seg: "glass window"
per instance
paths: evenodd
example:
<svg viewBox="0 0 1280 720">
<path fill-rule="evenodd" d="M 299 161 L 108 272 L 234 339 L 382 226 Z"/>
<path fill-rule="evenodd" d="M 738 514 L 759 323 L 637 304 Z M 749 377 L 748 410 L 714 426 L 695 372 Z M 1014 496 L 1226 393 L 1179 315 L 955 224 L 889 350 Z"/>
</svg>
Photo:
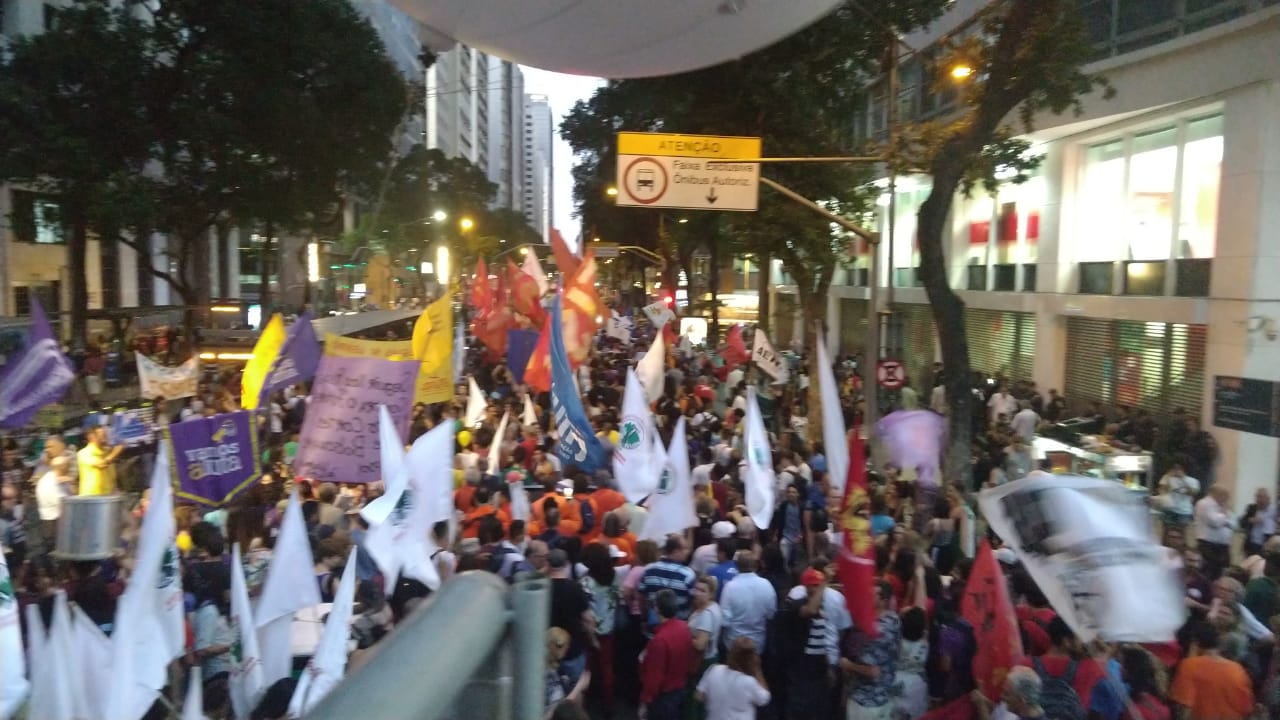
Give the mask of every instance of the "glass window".
<svg viewBox="0 0 1280 720">
<path fill-rule="evenodd" d="M 1128 223 L 1129 259 L 1142 260 L 1167 258 L 1173 231 L 1173 201 L 1177 171 L 1176 129 L 1171 128 L 1134 137 L 1133 152 L 1130 162 Z"/>
<path fill-rule="evenodd" d="M 1125 180 L 1125 161 L 1122 140 L 1088 148 L 1080 191 L 1079 233 L 1077 239 L 1077 262 L 1103 261 L 1115 259 L 1114 240 L 1117 230 L 1117 224 L 1123 216 Z"/>
<path fill-rule="evenodd" d="M 1193 121 L 1187 125 L 1187 140 L 1184 151 L 1177 251 L 1177 258 L 1213 258 L 1216 242 L 1216 228 L 1223 149 L 1222 122 L 1221 115 Z"/>
</svg>

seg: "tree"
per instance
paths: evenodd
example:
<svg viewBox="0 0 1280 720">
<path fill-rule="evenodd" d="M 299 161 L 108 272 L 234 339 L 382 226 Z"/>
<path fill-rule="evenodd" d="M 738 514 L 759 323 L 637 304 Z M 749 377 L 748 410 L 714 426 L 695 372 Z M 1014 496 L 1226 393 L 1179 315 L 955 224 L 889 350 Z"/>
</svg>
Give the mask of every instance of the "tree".
<svg viewBox="0 0 1280 720">
<path fill-rule="evenodd" d="M 658 210 L 614 207 L 605 200 L 604 185 L 611 184 L 616 168 L 615 133 L 622 130 L 761 136 L 766 156 L 849 155 L 850 118 L 860 109 L 860 89 L 876 71 L 890 37 L 851 6 L 843 6 L 810 27 L 763 50 L 720 66 L 674 76 L 615 82 L 578 104 L 562 124 L 561 133 L 573 147 L 580 165 L 575 169 L 575 192 L 584 225 L 647 234 L 633 242 L 662 250 L 673 267 L 686 249 L 658 240 L 647 230 L 658 224 Z M 761 195 L 758 213 L 722 218 L 706 241 L 731 247 L 763 260 L 778 258 L 796 283 L 799 300 L 810 322 L 825 315 L 826 293 L 835 271 L 847 253 L 848 237 L 834 232 L 826 219 L 767 192 Z M 766 166 L 763 173 L 850 219 L 862 216 L 872 203 L 867 168 L 846 164 Z M 899 0 L 879 4 L 878 15 L 903 30 L 918 27 L 938 16 L 947 3 L 943 0 Z M 805 345 L 810 362 L 816 362 L 814 325 L 806 322 Z M 810 410 L 818 408 L 817 383 L 811 383 Z"/>
<path fill-rule="evenodd" d="M 54 21 L 46 33 L 16 40 L 0 59 L 0 177 L 60 195 L 71 232 L 73 335 L 81 338 L 86 305 L 83 245 L 90 229 L 105 241 L 119 241 L 147 254 L 152 233 L 163 233 L 177 272 L 153 268 L 191 307 L 208 302 L 208 239 L 211 229 L 233 223 L 251 231 L 264 222 L 268 259 L 274 234 L 325 224 L 340 208 L 343 194 L 367 188 L 390 153 L 393 130 L 406 111 L 406 88 L 371 26 L 344 0 L 231 0 L 215 3 L 187 0 L 154 3 L 80 0 L 52 12 Z M 269 304 L 269 277 L 263 277 L 263 302 Z"/>
<path fill-rule="evenodd" d="M 896 163 L 925 170 L 932 178 L 931 192 L 920 208 L 918 229 L 923 280 L 935 320 L 945 369 L 949 415 L 950 444 L 947 452 L 946 481 L 961 482 L 969 475 L 971 404 L 970 358 L 964 323 L 965 304 L 949 285 L 944 247 L 948 216 L 957 191 L 967 192 L 979 183 L 994 188 L 997 168 L 1010 167 L 1019 173 L 1039 161 L 1025 156 L 1026 144 L 1013 140 L 1016 131 L 1006 123 L 1013 114 L 1028 133 L 1037 114 L 1046 111 L 1058 114 L 1080 107 L 1081 98 L 1099 87 L 1111 92 L 1104 80 L 1081 70 L 1090 58 L 1078 5 L 1066 0 L 1011 0 L 989 6 L 978 19 L 978 34 L 957 43 L 952 48 L 974 64 L 974 86 L 967 89 L 962 114 L 949 120 L 907 128 L 901 145 L 894 148 Z"/>
</svg>

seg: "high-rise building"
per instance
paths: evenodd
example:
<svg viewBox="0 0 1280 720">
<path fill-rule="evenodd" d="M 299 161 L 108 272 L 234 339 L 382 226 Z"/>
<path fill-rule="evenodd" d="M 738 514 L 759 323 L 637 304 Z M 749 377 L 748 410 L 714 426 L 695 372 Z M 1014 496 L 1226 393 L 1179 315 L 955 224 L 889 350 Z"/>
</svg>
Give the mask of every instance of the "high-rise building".
<svg viewBox="0 0 1280 720">
<path fill-rule="evenodd" d="M 427 147 L 439 149 L 448 156 L 465 158 L 484 169 L 488 168 L 489 104 L 489 61 L 486 54 L 464 45 L 455 44 L 427 30 L 424 37 L 428 46 L 437 53 L 434 64 L 425 74 L 426 116 L 425 138 Z"/>
<path fill-rule="evenodd" d="M 489 56 L 489 165 L 485 170 L 491 182 L 499 187 L 493 205 L 521 212 L 524 207 L 524 73 L 520 72 L 520 67 L 511 61 Z"/>
<path fill-rule="evenodd" d="M 536 230 L 548 243 L 553 220 L 553 189 L 554 168 L 552 151 L 554 131 L 552 113 L 547 95 L 527 93 L 524 97 L 524 116 L 523 127 L 524 205 L 523 209 L 527 223 Z"/>
</svg>

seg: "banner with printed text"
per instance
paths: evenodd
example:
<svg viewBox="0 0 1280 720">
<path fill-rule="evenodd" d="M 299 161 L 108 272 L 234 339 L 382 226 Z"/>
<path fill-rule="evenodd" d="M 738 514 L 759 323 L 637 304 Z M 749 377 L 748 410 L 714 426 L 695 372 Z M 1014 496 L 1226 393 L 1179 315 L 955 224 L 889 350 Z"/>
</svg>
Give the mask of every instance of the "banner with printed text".
<svg viewBox="0 0 1280 720">
<path fill-rule="evenodd" d="M 239 411 L 205 418 L 196 418 L 168 426 L 166 435 L 170 445 L 173 473 L 178 485 L 177 497 L 207 505 L 219 506 L 227 503 L 259 478 L 256 428 L 250 411 Z"/>
<path fill-rule="evenodd" d="M 326 334 L 324 354 L 328 356 L 352 358 L 371 358 L 398 361 L 413 359 L 411 340 L 380 341 L 363 340 L 331 334 Z M 453 401 L 455 392 L 451 368 L 447 362 L 431 371 L 421 369 L 415 380 L 414 402 L 428 404 Z"/>
<path fill-rule="evenodd" d="M 195 355 L 179 366 L 172 367 L 159 364 L 139 352 L 136 359 L 140 388 L 140 397 L 153 400 L 158 397 L 169 399 L 192 397 L 197 393 L 199 374 L 199 359 Z"/>
<path fill-rule="evenodd" d="M 420 363 L 414 360 L 395 360 L 372 357 L 342 357 L 326 353 L 322 358 L 314 381 L 305 419 L 300 436 L 298 453 L 293 465 L 296 476 L 324 481 L 341 482 L 372 482 L 382 480 L 379 444 L 379 405 L 386 406 L 401 436 L 405 434 L 414 399 L 414 386 Z"/>
</svg>

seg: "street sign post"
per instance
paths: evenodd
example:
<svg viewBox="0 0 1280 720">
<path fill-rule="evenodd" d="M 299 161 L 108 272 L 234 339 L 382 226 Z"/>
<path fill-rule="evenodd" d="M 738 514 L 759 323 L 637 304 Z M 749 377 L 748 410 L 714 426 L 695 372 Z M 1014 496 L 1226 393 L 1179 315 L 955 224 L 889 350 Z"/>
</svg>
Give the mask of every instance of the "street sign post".
<svg viewBox="0 0 1280 720">
<path fill-rule="evenodd" d="M 760 167 L 758 163 L 722 162 L 729 160 L 760 157 L 761 138 L 618 132 L 617 185 L 617 205 L 623 206 L 740 211 L 757 210 Z"/>
<path fill-rule="evenodd" d="M 905 382 L 905 370 L 901 362 L 894 360 L 881 360 L 877 365 L 876 373 L 878 382 L 881 387 L 890 390 L 896 390 L 902 388 Z"/>
</svg>

